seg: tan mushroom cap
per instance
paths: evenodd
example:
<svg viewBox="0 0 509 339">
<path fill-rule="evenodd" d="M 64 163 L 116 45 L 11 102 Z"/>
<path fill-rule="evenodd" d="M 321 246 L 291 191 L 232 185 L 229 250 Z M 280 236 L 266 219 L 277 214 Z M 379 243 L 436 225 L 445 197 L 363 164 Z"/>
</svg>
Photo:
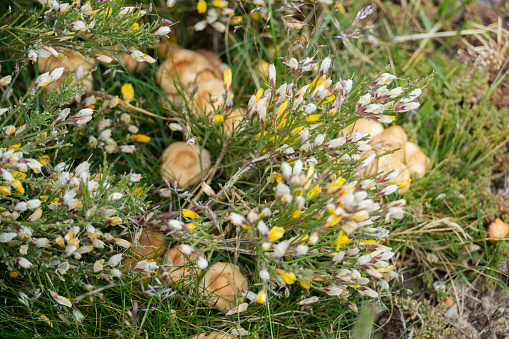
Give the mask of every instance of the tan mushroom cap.
<svg viewBox="0 0 509 339">
<path fill-rule="evenodd" d="M 201 54 L 187 49 L 176 49 L 172 55 L 161 64 L 158 71 L 157 77 L 164 92 L 170 96 L 175 96 L 178 92 L 174 82 L 179 80 L 186 89 L 192 90 L 194 85 L 207 80 L 216 79 L 221 79 L 221 74 L 218 67 L 211 61 Z"/>
<path fill-rule="evenodd" d="M 404 157 L 405 163 L 411 175 L 416 174 L 420 178 L 424 176 L 426 172 L 427 167 L 429 166 L 430 160 L 428 156 L 420 149 L 418 145 L 412 142 L 406 142 L 404 152 Z"/>
<path fill-rule="evenodd" d="M 167 254 L 165 258 L 165 262 L 167 271 L 164 275 L 168 277 L 168 283 L 171 284 L 175 283 L 179 281 L 187 279 L 198 274 L 202 271 L 194 266 L 188 265 L 196 260 L 196 254 L 192 253 L 189 255 L 184 254 L 182 251 L 181 245 L 179 245 L 170 249 Z"/>
<path fill-rule="evenodd" d="M 369 135 L 373 137 L 383 132 L 384 128 L 381 123 L 370 119 L 358 119 L 357 121 L 344 128 L 343 130 L 339 132 L 338 137 L 352 132 L 362 132 Z"/>
<path fill-rule="evenodd" d="M 137 240 L 132 238 L 132 235 L 128 239 L 132 244 L 129 250 L 129 254 L 132 258 L 132 260 L 137 262 L 143 260 L 147 260 L 156 258 L 162 256 L 167 250 L 166 239 L 162 233 L 154 230 L 146 229 L 148 230 L 143 230 L 141 234 Z M 126 260 L 126 261 L 131 258 L 127 258 Z"/>
<path fill-rule="evenodd" d="M 211 165 L 210 153 L 206 149 L 201 150 L 197 145 L 187 147 L 186 142 L 175 142 L 168 146 L 163 153 L 161 160 L 161 174 L 163 179 L 167 180 L 173 185 L 175 180 L 181 188 L 187 188 L 196 184 L 201 181 L 203 175 L 210 169 Z"/>
<path fill-rule="evenodd" d="M 237 306 L 237 303 L 241 303 L 244 297 L 243 294 L 247 291 L 248 287 L 247 279 L 245 277 L 236 266 L 225 262 L 217 262 L 208 268 L 201 281 L 200 282 L 199 288 L 209 306 L 214 306 L 219 309 L 226 312 Z"/>
<path fill-rule="evenodd" d="M 239 337 L 235 336 L 222 332 L 213 331 L 206 335 L 207 334 L 203 334 L 203 333 L 197 336 L 190 337 L 189 339 L 229 339 L 233 338 L 234 339 Z"/>
<path fill-rule="evenodd" d="M 489 225 L 488 230 L 488 236 L 489 238 L 500 239 L 505 238 L 509 233 L 509 225 L 501 220 L 500 218 L 497 218 Z"/>
<path fill-rule="evenodd" d="M 87 74 L 96 64 L 94 59 L 90 60 L 86 58 L 79 52 L 67 51 L 61 54 L 63 58 L 59 61 L 55 56 L 51 56 L 47 59 L 39 59 L 38 68 L 40 73 L 51 71 L 58 67 L 64 67 L 64 73 L 54 84 L 47 87 L 44 91 L 48 91 L 53 87 L 58 88 L 64 81 L 68 73 L 71 72 L 71 74 L 74 78 L 71 84 L 75 84 L 77 80 L 75 74 L 76 70 L 81 66 L 83 71 L 83 75 Z M 82 82 L 85 84 L 87 92 L 92 91 L 93 89 L 93 79 L 91 74 Z"/>
<path fill-rule="evenodd" d="M 243 119 L 246 110 L 243 108 L 239 108 L 235 110 L 234 110 L 226 115 L 223 121 L 225 134 L 230 135 L 231 135 L 233 131 L 240 123 Z"/>
<path fill-rule="evenodd" d="M 212 118 L 215 113 L 215 109 L 222 107 L 225 101 L 223 95 L 225 92 L 225 85 L 222 80 L 214 79 L 210 79 L 198 83 L 198 90 L 194 98 L 195 101 L 199 108 L 205 110 L 206 116 Z M 214 104 L 210 104 L 210 95 L 215 95 L 219 99 Z"/>
</svg>

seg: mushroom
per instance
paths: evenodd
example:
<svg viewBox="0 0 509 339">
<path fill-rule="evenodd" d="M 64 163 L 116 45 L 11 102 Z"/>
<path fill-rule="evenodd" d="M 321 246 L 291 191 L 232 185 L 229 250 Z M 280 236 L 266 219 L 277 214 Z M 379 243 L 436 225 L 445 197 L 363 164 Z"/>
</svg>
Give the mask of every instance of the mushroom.
<svg viewBox="0 0 509 339">
<path fill-rule="evenodd" d="M 157 76 L 163 90 L 170 98 L 175 97 L 179 92 L 174 83 L 177 78 L 187 90 L 192 90 L 195 83 L 199 83 L 207 80 L 216 79 L 221 79 L 221 74 L 218 67 L 201 54 L 187 49 L 178 49 L 173 52 L 171 57 L 166 60 L 160 65 Z"/>
<path fill-rule="evenodd" d="M 213 306 L 223 311 L 227 312 L 241 302 L 248 287 L 247 279 L 245 277 L 236 266 L 225 262 L 217 262 L 208 268 L 201 281 L 200 280 L 199 289 L 205 298 L 208 305 Z"/>
<path fill-rule="evenodd" d="M 500 218 L 497 218 L 489 225 L 488 230 L 488 237 L 494 239 L 502 239 L 506 237 L 509 232 L 509 225 L 501 220 Z"/>
<path fill-rule="evenodd" d="M 222 80 L 214 79 L 210 79 L 198 83 L 198 89 L 196 94 L 194 100 L 200 108 L 205 110 L 206 115 L 208 118 L 212 118 L 215 112 L 215 109 L 220 108 L 224 103 L 224 99 L 223 95 L 225 92 L 224 82 Z M 210 96 L 212 95 L 216 96 L 218 100 L 214 104 L 210 104 Z"/>
<path fill-rule="evenodd" d="M 394 159 L 403 162 L 404 160 L 403 149 L 408 139 L 406 134 L 403 129 L 399 126 L 392 126 L 384 130 L 381 133 L 372 138 L 371 142 L 371 146 L 380 154 L 392 150 L 396 150 L 393 154 Z"/>
<path fill-rule="evenodd" d="M 405 144 L 404 153 L 404 161 L 411 175 L 416 174 L 420 178 L 424 176 L 426 172 L 426 168 L 429 166 L 430 160 L 428 156 L 420 149 L 418 145 L 410 141 Z"/>
<path fill-rule="evenodd" d="M 206 335 L 203 333 L 197 336 L 190 337 L 189 339 L 229 339 L 233 338 L 234 339 L 239 337 L 235 336 L 222 332 L 213 331 Z"/>
<path fill-rule="evenodd" d="M 167 250 L 166 240 L 163 234 L 154 230 L 148 229 L 142 231 L 140 236 L 136 239 L 133 239 L 131 235 L 128 239 L 132 244 L 129 250 L 129 253 L 131 257 L 126 260 L 126 262 L 134 261 L 138 261 L 152 259 L 162 256 Z"/>
<path fill-rule="evenodd" d="M 188 188 L 200 182 L 205 173 L 210 169 L 211 165 L 210 153 L 206 149 L 200 150 L 199 146 L 189 146 L 184 142 L 176 142 L 169 145 L 162 154 L 161 163 L 161 174 L 164 180 L 168 180 L 173 186 L 175 181 L 176 181 L 181 188 Z"/>
<path fill-rule="evenodd" d="M 166 255 L 165 260 L 167 271 L 164 275 L 168 277 L 168 283 L 171 284 L 175 283 L 181 280 L 184 280 L 195 274 L 197 274 L 202 271 L 188 264 L 194 262 L 196 258 L 196 254 L 194 253 L 186 254 L 184 249 L 182 245 L 178 246 L 170 249 Z"/>
<path fill-rule="evenodd" d="M 348 133 L 355 132 L 362 132 L 368 134 L 372 137 L 376 136 L 384 131 L 384 127 L 378 122 L 374 120 L 368 119 L 359 119 L 348 126 L 341 131 L 338 136 L 344 135 Z"/>
<path fill-rule="evenodd" d="M 234 129 L 239 125 L 242 120 L 245 113 L 245 109 L 243 108 L 239 108 L 237 109 L 232 111 L 225 116 L 223 124 L 224 124 L 224 128 L 225 134 L 230 135 L 231 135 Z"/>
<path fill-rule="evenodd" d="M 68 75 L 68 72 L 72 72 L 72 75 L 75 79 L 70 83 L 73 84 L 78 81 L 76 74 L 80 66 L 81 68 L 80 72 L 84 75 L 88 73 L 95 65 L 95 61 L 85 58 L 81 53 L 76 52 L 67 51 L 61 54 L 63 60 L 58 60 L 55 56 L 50 56 L 48 59 L 39 61 L 38 68 L 40 73 L 51 71 L 58 67 L 64 67 L 64 75 Z M 83 82 L 85 84 L 87 92 L 92 91 L 93 87 L 93 81 L 91 73 Z M 65 76 L 62 76 L 56 81 L 54 85 L 48 86 L 45 90 L 45 92 L 49 91 L 52 87 L 58 88 L 65 80 Z"/>
</svg>

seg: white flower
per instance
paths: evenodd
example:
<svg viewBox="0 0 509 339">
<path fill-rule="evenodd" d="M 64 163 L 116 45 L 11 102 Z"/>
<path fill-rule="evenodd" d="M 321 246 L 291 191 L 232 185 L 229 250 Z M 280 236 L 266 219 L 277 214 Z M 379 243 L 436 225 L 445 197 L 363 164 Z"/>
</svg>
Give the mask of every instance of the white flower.
<svg viewBox="0 0 509 339">
<path fill-rule="evenodd" d="M 21 267 L 25 268 L 29 268 L 33 266 L 33 264 L 25 258 L 19 257 L 20 258 L 16 258 L 16 260 Z"/>
<path fill-rule="evenodd" d="M 199 256 L 196 264 L 199 269 L 204 269 L 208 267 L 208 261 L 203 256 Z"/>
<path fill-rule="evenodd" d="M 27 210 L 27 203 L 25 202 L 19 202 L 15 205 L 14 210 L 21 212 L 23 212 Z"/>
<path fill-rule="evenodd" d="M 129 181 L 132 182 L 139 182 L 141 179 L 141 174 L 133 173 L 132 172 L 129 176 Z"/>
<path fill-rule="evenodd" d="M 307 254 L 309 247 L 306 245 L 298 245 L 295 250 L 295 255 L 297 256 L 301 256 Z"/>
<path fill-rule="evenodd" d="M 269 67 L 269 80 L 272 88 L 273 87 L 274 87 L 276 83 L 276 70 L 274 64 L 271 64 Z"/>
<path fill-rule="evenodd" d="M 301 143 L 305 143 L 309 138 L 310 134 L 309 130 L 306 128 L 305 128 L 299 133 L 300 141 Z"/>
<path fill-rule="evenodd" d="M 60 68 L 55 68 L 50 74 L 50 76 L 52 80 L 52 82 L 58 80 L 62 75 L 64 71 L 64 67 L 58 67 Z"/>
<path fill-rule="evenodd" d="M 257 228 L 260 233 L 260 234 L 265 235 L 269 233 L 269 230 L 266 224 L 263 220 L 260 220 L 257 225 Z"/>
<path fill-rule="evenodd" d="M 248 308 L 248 303 L 243 303 L 239 305 L 239 306 L 232 309 L 226 313 L 227 316 L 243 312 Z"/>
<path fill-rule="evenodd" d="M 123 193 L 115 192 L 111 194 L 110 193 L 109 200 L 111 201 L 115 201 L 121 199 L 123 195 L 121 194 Z"/>
<path fill-rule="evenodd" d="M 335 286 L 331 286 L 329 287 L 325 287 L 324 290 L 329 296 L 338 296 L 342 294 L 343 290 L 342 288 Z"/>
<path fill-rule="evenodd" d="M 175 219 L 171 219 L 168 221 L 168 225 L 173 228 L 177 230 L 182 230 L 184 224 L 180 221 Z"/>
<path fill-rule="evenodd" d="M 283 241 L 279 243 L 278 243 L 274 249 L 274 256 L 275 258 L 279 258 L 283 257 L 287 250 L 289 246 L 289 245 L 288 241 Z"/>
<path fill-rule="evenodd" d="M 113 241 L 118 245 L 124 248 L 129 248 L 131 245 L 132 244 L 128 241 L 124 239 L 118 238 L 114 238 Z"/>
<path fill-rule="evenodd" d="M 368 93 L 361 97 L 360 98 L 357 103 L 357 106 L 358 108 L 363 107 L 369 104 L 371 100 L 371 95 Z"/>
<path fill-rule="evenodd" d="M 27 208 L 30 209 L 34 209 L 38 208 L 41 204 L 41 201 L 38 199 L 32 199 L 27 201 Z"/>
<path fill-rule="evenodd" d="M 295 58 L 291 58 L 288 64 L 288 66 L 294 70 L 297 70 L 299 66 L 298 62 Z"/>
<path fill-rule="evenodd" d="M 306 305 L 314 303 L 318 301 L 319 299 L 319 297 L 314 296 L 306 299 L 301 300 L 299 303 L 299 305 Z"/>
<path fill-rule="evenodd" d="M 245 217 L 239 214 L 231 212 L 229 218 L 230 220 L 234 225 L 239 226 L 243 225 L 243 224 L 245 221 Z"/>
<path fill-rule="evenodd" d="M 418 88 L 414 90 L 409 94 L 408 99 L 410 101 L 415 99 L 420 96 L 420 95 L 422 92 L 422 90 Z"/>
<path fill-rule="evenodd" d="M 373 160 L 374 160 L 376 156 L 375 154 L 371 154 L 361 162 L 359 166 L 358 166 L 356 170 L 359 171 L 365 168 L 369 165 L 370 165 Z M 396 187 L 397 189 L 397 186 Z"/>
<path fill-rule="evenodd" d="M 33 62 L 35 62 L 36 61 L 38 56 L 37 52 L 33 50 L 29 50 L 28 54 L 28 58 Z"/>
<path fill-rule="evenodd" d="M 78 21 L 75 21 L 70 24 L 72 29 L 75 31 L 87 30 L 87 25 L 84 21 L 80 20 L 76 20 Z"/>
<path fill-rule="evenodd" d="M 171 30 L 170 27 L 164 26 L 161 27 L 160 26 L 156 32 L 154 32 L 154 35 L 158 36 L 162 36 L 167 34 L 170 33 Z"/>
<path fill-rule="evenodd" d="M 207 21 L 200 21 L 194 25 L 195 32 L 196 31 L 202 31 L 207 25 Z"/>
<path fill-rule="evenodd" d="M 89 108 L 84 108 L 86 109 L 81 109 L 77 114 L 72 117 L 71 118 L 71 123 L 77 124 L 79 125 L 84 124 L 88 122 L 92 119 L 93 110 Z"/>
<path fill-rule="evenodd" d="M 11 83 L 12 79 L 11 75 L 10 75 L 0 78 L 0 85 L 3 86 L 9 85 Z"/>
<path fill-rule="evenodd" d="M 93 272 L 96 273 L 102 271 L 104 267 L 103 262 L 104 264 L 104 260 L 102 259 L 98 261 L 96 261 L 93 265 Z"/>
<path fill-rule="evenodd" d="M 264 280 L 268 280 L 270 279 L 270 275 L 268 271 L 266 269 L 262 269 L 259 273 L 259 276 L 261 280 L 266 281 Z"/>
<path fill-rule="evenodd" d="M 112 267 L 116 266 L 121 262 L 122 258 L 122 254 L 117 254 L 110 257 L 110 258 L 106 264 L 107 265 Z"/>
<path fill-rule="evenodd" d="M 110 57 L 105 55 L 98 55 L 97 58 L 100 62 L 109 63 L 113 61 L 113 58 Z"/>
<path fill-rule="evenodd" d="M 9 232 L 5 233 L 1 233 L 0 236 L 0 242 L 8 242 L 15 238 L 17 234 L 13 232 Z"/>
<path fill-rule="evenodd" d="M 389 195 L 397 191 L 398 187 L 398 185 L 390 185 L 386 187 L 380 192 L 380 195 L 385 195 L 383 196 Z"/>
<path fill-rule="evenodd" d="M 62 296 L 59 296 L 56 292 L 50 291 L 51 296 L 55 299 L 58 304 L 69 307 L 72 307 L 72 304 L 69 299 Z"/>
<path fill-rule="evenodd" d="M 320 69 L 320 74 L 323 74 L 327 72 L 330 67 L 331 63 L 331 59 L 328 57 L 322 61 Z"/>
<path fill-rule="evenodd" d="M 167 0 L 167 1 L 166 3 L 169 8 L 173 7 L 176 2 L 176 0 Z"/>
<path fill-rule="evenodd" d="M 327 147 L 332 149 L 335 148 L 342 146 L 346 141 L 346 139 L 342 137 L 338 137 L 338 138 L 333 139 L 324 144 L 324 147 Z"/>
<path fill-rule="evenodd" d="M 325 135 L 324 134 L 320 134 L 316 136 L 313 143 L 314 146 L 317 147 L 323 144 L 323 143 L 325 139 Z"/>
</svg>

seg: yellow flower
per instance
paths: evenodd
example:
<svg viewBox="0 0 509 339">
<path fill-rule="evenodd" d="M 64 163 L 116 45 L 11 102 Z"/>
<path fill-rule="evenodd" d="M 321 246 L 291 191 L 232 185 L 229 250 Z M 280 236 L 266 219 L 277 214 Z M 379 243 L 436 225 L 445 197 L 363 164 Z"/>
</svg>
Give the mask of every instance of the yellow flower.
<svg viewBox="0 0 509 339">
<path fill-rule="evenodd" d="M 11 271 L 10 273 L 9 271 L 9 275 L 11 278 L 15 278 L 18 277 L 18 273 L 13 271 Z"/>
<path fill-rule="evenodd" d="M 0 194 L 7 195 L 11 195 L 10 188 L 8 187 L 3 186 L 1 187 L 0 188 Z"/>
<path fill-rule="evenodd" d="M 400 189 L 405 187 L 409 185 L 411 183 L 411 179 L 409 178 L 407 179 L 402 181 L 398 186 Z"/>
<path fill-rule="evenodd" d="M 186 209 L 182 209 L 184 217 L 191 218 L 198 218 L 199 216 L 198 214 L 193 211 Z"/>
<path fill-rule="evenodd" d="M 187 223 L 187 227 L 192 230 L 193 229 L 197 226 L 193 223 L 189 223 L 188 225 Z"/>
<path fill-rule="evenodd" d="M 292 213 L 292 217 L 294 218 L 298 218 L 299 214 L 300 216 L 301 211 L 300 210 L 296 210 Z"/>
<path fill-rule="evenodd" d="M 217 123 L 221 123 L 225 120 L 224 119 L 222 115 L 215 115 L 213 119 L 213 122 Z"/>
<path fill-rule="evenodd" d="M 271 174 L 270 179 L 271 177 L 271 181 L 275 181 L 274 180 L 278 183 L 281 181 L 282 177 L 280 174 Z"/>
<path fill-rule="evenodd" d="M 344 231 L 342 230 L 341 230 L 337 238 L 333 243 L 335 246 L 336 244 L 336 251 L 340 251 L 339 250 L 342 245 L 348 244 L 352 241 L 347 237 L 349 236 L 344 235 Z"/>
<path fill-rule="evenodd" d="M 115 226 L 121 224 L 122 220 L 120 218 L 116 217 L 107 217 L 107 220 L 108 218 L 111 222 L 111 225 Z"/>
<path fill-rule="evenodd" d="M 316 115 L 311 115 L 307 117 L 306 118 L 305 120 L 309 122 L 313 122 L 319 120 L 319 118 L 322 116 L 318 114 L 314 114 Z"/>
<path fill-rule="evenodd" d="M 140 142 L 145 143 L 149 142 L 151 138 L 145 135 L 141 134 L 136 134 L 131 136 L 131 139 Z"/>
<path fill-rule="evenodd" d="M 309 283 L 304 280 L 303 280 L 299 278 L 298 280 L 301 286 L 306 289 L 310 289 L 310 287 L 311 287 Z"/>
<path fill-rule="evenodd" d="M 133 100 L 134 98 L 134 89 L 132 84 L 130 83 L 125 83 L 121 88 L 121 93 L 124 101 L 129 102 Z"/>
<path fill-rule="evenodd" d="M 11 183 L 11 185 L 15 188 L 17 193 L 22 194 L 26 193 L 21 183 L 18 179 L 14 179 Z"/>
<path fill-rule="evenodd" d="M 314 197 L 314 196 L 322 191 L 320 187 L 319 186 L 315 186 L 314 188 L 313 186 L 313 189 L 307 192 L 308 197 L 310 198 Z"/>
<path fill-rule="evenodd" d="M 377 244 L 377 241 L 375 240 L 359 240 L 363 243 L 367 245 L 373 245 Z"/>
<path fill-rule="evenodd" d="M 283 270 L 279 269 L 276 269 L 276 271 L 286 283 L 290 285 L 291 285 L 292 283 L 293 285 L 297 278 L 293 272 L 287 272 Z"/>
<path fill-rule="evenodd" d="M 214 0 L 213 3 L 215 7 L 222 8 L 226 7 L 228 4 L 228 2 L 224 0 Z"/>
<path fill-rule="evenodd" d="M 257 92 L 256 93 L 256 101 L 259 101 L 263 95 L 264 93 L 264 92 L 263 88 L 258 88 Z"/>
<path fill-rule="evenodd" d="M 201 14 L 206 12 L 207 10 L 207 5 L 205 1 L 204 0 L 200 0 L 198 3 L 197 8 L 198 13 L 200 13 Z"/>
<path fill-rule="evenodd" d="M 19 144 L 14 144 L 8 147 L 10 149 L 16 149 L 20 147 L 21 145 L 21 143 L 17 143 Z"/>
<path fill-rule="evenodd" d="M 274 226 L 270 231 L 268 235 L 268 236 L 271 241 L 275 241 L 283 237 L 285 232 L 283 228 L 282 227 Z"/>
<path fill-rule="evenodd" d="M 134 31 L 137 29 L 138 29 L 139 25 L 138 23 L 134 23 L 129 29 L 129 30 Z"/>
<path fill-rule="evenodd" d="M 338 189 L 345 183 L 345 179 L 344 179 L 341 177 L 339 177 L 333 182 L 327 185 L 326 188 L 327 191 L 334 191 Z"/>
<path fill-rule="evenodd" d="M 262 290 L 258 293 L 256 300 L 255 298 L 256 302 L 257 302 L 262 304 L 266 302 L 267 296 L 267 295 L 266 291 Z"/>
<path fill-rule="evenodd" d="M 226 91 L 228 91 L 231 85 L 232 81 L 232 73 L 231 68 L 227 68 L 224 72 L 223 74 L 225 86 L 226 87 Z"/>
</svg>

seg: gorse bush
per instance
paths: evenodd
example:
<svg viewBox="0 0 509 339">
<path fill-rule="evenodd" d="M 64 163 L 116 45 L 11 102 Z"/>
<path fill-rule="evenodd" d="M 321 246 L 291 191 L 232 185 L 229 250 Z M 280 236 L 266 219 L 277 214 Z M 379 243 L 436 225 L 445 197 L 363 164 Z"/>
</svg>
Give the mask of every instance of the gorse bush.
<svg viewBox="0 0 509 339">
<path fill-rule="evenodd" d="M 393 85 L 394 75 L 384 71 L 364 77 L 358 84 L 335 71 L 335 57 L 313 45 L 322 57 L 310 57 L 304 52 L 291 52 L 269 67 L 264 86 L 248 96 L 233 93 L 239 82 L 229 67 L 223 72 L 224 91 L 219 95 L 211 95 L 206 109 L 190 105 L 197 92 L 179 93 L 171 109 L 166 111 L 170 123 L 163 127 L 175 133 L 171 145 L 179 136 L 198 159 L 199 185 L 184 185 L 171 171 L 163 188 L 140 183 L 149 173 L 122 172 L 118 159 L 145 160 L 140 148 L 150 144 L 146 112 L 154 119 L 162 118 L 140 108 L 132 83 L 120 84 L 121 97 L 105 89 L 87 94 L 84 82 L 91 74 L 102 79 L 123 73 L 114 60 L 156 63 L 157 59 L 142 51 L 142 46 L 154 46 L 160 37 L 170 32 L 168 21 L 152 13 L 152 6 L 123 7 L 122 1 L 107 2 L 99 1 L 64 3 L 51 1 L 33 8 L 22 22 L 20 13 L 4 12 L 0 34 L 4 53 L 12 53 L 11 60 L 3 62 L 0 158 L 2 181 L 0 185 L 0 261 L 9 278 L 19 280 L 19 290 L 10 292 L 9 302 L 30 312 L 31 317 L 54 327 L 55 318 L 38 300 L 56 306 L 58 317 L 82 322 L 87 315 L 100 316 L 92 310 L 93 303 L 105 303 L 101 290 L 125 288 L 135 282 L 141 285 L 135 293 L 158 297 L 161 303 L 186 289 L 197 300 L 219 308 L 230 316 L 298 294 L 298 307 L 316 303 L 323 297 L 338 301 L 355 311 L 361 300 L 376 298 L 389 290 L 391 280 L 398 275 L 389 261 L 395 253 L 383 243 L 392 219 L 402 219 L 406 201 L 392 197 L 412 182 L 398 170 L 366 176 L 366 168 L 384 154 L 369 144 L 369 134 L 345 132 L 345 128 L 362 118 L 391 124 L 397 115 L 419 107 L 418 97 L 429 79 L 398 86 Z M 254 20 L 282 20 L 290 36 L 307 24 L 295 18 L 310 8 L 299 3 L 252 1 L 238 7 Z M 244 20 L 224 1 L 197 1 L 198 14 L 207 14 L 207 20 L 192 24 L 198 30 L 208 24 L 225 33 L 225 20 Z M 215 270 L 220 277 L 229 270 L 238 275 L 242 286 L 224 297 L 207 283 L 208 275 Z M 93 64 L 86 72 L 81 65 L 66 72 L 65 60 L 78 53 Z M 64 62 L 42 74 L 32 72 L 34 65 L 50 57 Z M 137 334 L 134 309 L 129 320 L 109 332 Z M 360 10 L 349 29 L 336 39 L 359 37 L 353 27 L 372 11 Z M 330 24 L 329 1 L 320 1 L 322 19 L 316 27 Z M 213 177 L 220 166 L 230 167 L 221 184 Z M 157 241 L 165 253 L 149 254 L 145 251 Z M 210 171 L 204 169 L 203 153 L 214 150 L 207 160 Z M 236 159 L 236 165 L 224 163 L 230 151 Z M 0 279 L 1 287 L 9 291 L 11 283 Z M 168 0 L 168 4 L 174 11 L 181 3 Z M 290 40 L 290 48 L 302 43 L 298 40 Z M 155 75 L 155 68 L 149 67 L 143 72 Z M 233 261 L 231 267 L 220 260 Z M 233 115 L 235 122 L 225 126 Z"/>
</svg>

